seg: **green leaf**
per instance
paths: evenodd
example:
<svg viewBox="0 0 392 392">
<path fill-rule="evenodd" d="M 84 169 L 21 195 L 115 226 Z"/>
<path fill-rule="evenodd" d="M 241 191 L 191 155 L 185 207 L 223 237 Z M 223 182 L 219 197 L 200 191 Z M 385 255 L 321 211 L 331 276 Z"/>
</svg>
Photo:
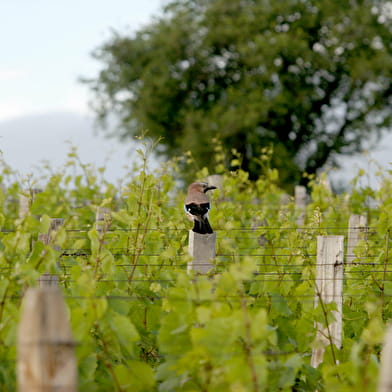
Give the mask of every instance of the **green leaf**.
<svg viewBox="0 0 392 392">
<path fill-rule="evenodd" d="M 150 366 L 142 362 L 138 361 L 127 361 L 126 365 L 121 364 L 114 367 L 114 371 L 117 379 L 121 387 L 126 390 L 139 392 L 145 392 L 152 391 L 155 385 L 154 374 Z"/>
<path fill-rule="evenodd" d="M 44 234 L 48 233 L 51 223 L 51 219 L 49 216 L 45 215 L 43 215 L 40 219 L 39 232 L 43 234 Z"/>
<path fill-rule="evenodd" d="M 128 348 L 130 352 L 134 352 L 132 346 L 136 341 L 140 340 L 139 334 L 135 327 L 131 321 L 127 316 L 115 312 L 111 312 L 108 314 L 110 326 L 115 333 L 117 338 L 122 345 Z"/>
<path fill-rule="evenodd" d="M 371 346 L 377 345 L 382 343 L 384 338 L 385 330 L 385 325 L 381 319 L 379 318 L 374 318 L 369 321 L 369 322 L 365 329 L 364 329 L 362 333 L 361 338 L 365 343 Z"/>
<path fill-rule="evenodd" d="M 98 233 L 96 229 L 95 228 L 88 231 L 88 237 L 90 240 L 90 244 L 92 256 L 96 256 L 99 252 L 100 245 L 99 241 L 100 241 Z"/>
</svg>

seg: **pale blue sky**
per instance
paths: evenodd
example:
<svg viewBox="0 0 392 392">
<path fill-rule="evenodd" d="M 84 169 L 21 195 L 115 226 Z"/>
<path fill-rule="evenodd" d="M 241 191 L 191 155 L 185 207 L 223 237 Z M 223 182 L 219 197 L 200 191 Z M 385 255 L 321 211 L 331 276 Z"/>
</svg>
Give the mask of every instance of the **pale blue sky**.
<svg viewBox="0 0 392 392">
<path fill-rule="evenodd" d="M 134 31 L 151 19 L 152 15 L 158 13 L 163 0 L 13 0 L 0 0 L 0 119 L 57 110 L 86 111 L 87 89 L 76 81 L 80 75 L 93 76 L 98 69 L 98 65 L 90 56 L 91 51 L 111 36 L 110 29 L 114 28 L 124 32 Z"/>
<path fill-rule="evenodd" d="M 95 77 L 101 65 L 91 58 L 91 52 L 111 37 L 112 29 L 130 34 L 149 22 L 154 15 L 158 15 L 166 0 L 0 0 L 0 149 L 6 162 L 19 173 L 21 180 L 32 173 L 37 178 L 40 170 L 36 168 L 44 161 L 49 161 L 55 170 L 64 164 L 69 147 L 65 140 L 78 147 L 80 159 L 97 167 L 107 165 L 107 179 L 114 181 L 122 177 L 133 159 L 134 144 L 105 139 L 103 133 L 97 133 L 93 126 L 94 120 L 93 115 L 88 108 L 88 88 L 77 81 L 79 77 Z M 108 154 L 110 158 L 106 164 Z"/>
</svg>

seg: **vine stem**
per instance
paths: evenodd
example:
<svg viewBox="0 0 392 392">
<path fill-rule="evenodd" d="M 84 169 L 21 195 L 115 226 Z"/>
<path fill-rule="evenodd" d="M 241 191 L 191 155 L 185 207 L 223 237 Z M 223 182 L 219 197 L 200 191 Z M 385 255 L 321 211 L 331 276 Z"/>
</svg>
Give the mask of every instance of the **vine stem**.
<svg viewBox="0 0 392 392">
<path fill-rule="evenodd" d="M 322 311 L 324 318 L 326 324 L 327 334 L 322 334 L 328 339 L 331 350 L 332 357 L 335 365 L 339 364 L 338 363 L 337 358 L 335 352 L 333 338 L 331 333 L 330 324 L 328 318 L 328 313 L 325 307 L 325 305 L 322 299 L 321 294 L 319 290 L 317 290 L 317 296 L 318 296 Z"/>
<path fill-rule="evenodd" d="M 1 324 L 3 320 L 4 308 L 5 310 L 6 299 L 8 294 L 9 288 L 9 283 L 4 291 L 4 293 L 0 303 L 0 322 Z"/>
<path fill-rule="evenodd" d="M 141 209 L 143 204 L 143 198 L 145 191 L 146 182 L 147 158 L 146 153 L 144 153 L 143 159 L 142 176 L 142 180 L 140 188 L 139 195 L 137 202 L 138 204 L 137 215 L 138 221 L 135 234 L 135 238 L 134 247 L 135 251 L 133 253 L 131 264 L 135 265 L 134 266 L 131 271 L 128 277 L 128 281 L 132 281 L 136 267 L 137 261 L 141 252 L 139 248 L 139 235 L 141 227 L 140 217 L 141 213 Z M 145 236 L 144 233 L 143 240 Z"/>
<path fill-rule="evenodd" d="M 253 387 L 254 392 L 259 392 L 259 384 L 255 365 L 253 355 L 252 348 L 251 325 L 245 298 L 241 295 L 241 305 L 243 312 L 244 317 L 245 335 L 246 340 L 244 345 L 246 357 L 250 368 Z"/>
<path fill-rule="evenodd" d="M 102 230 L 100 234 L 99 241 L 98 253 L 96 258 L 95 260 L 94 277 L 96 280 L 99 268 L 101 264 L 102 259 L 101 257 L 101 253 L 104 245 L 107 232 L 108 231 L 112 221 L 108 220 L 104 222 L 104 225 Z"/>
<path fill-rule="evenodd" d="M 98 354 L 97 357 L 103 361 L 114 382 L 115 386 L 117 392 L 124 392 L 124 390 L 121 386 L 117 377 L 115 373 L 112 365 L 107 358 L 111 358 L 110 352 L 109 351 L 108 344 L 104 337 L 103 333 L 99 326 L 98 322 L 95 322 L 95 327 L 97 332 L 100 337 L 100 341 L 102 342 L 102 346 L 105 356 Z M 94 312 L 96 315 L 96 306 L 94 302 L 93 305 Z"/>
<path fill-rule="evenodd" d="M 138 223 L 137 228 L 136 234 L 135 245 L 136 248 L 133 257 L 132 262 L 133 266 L 128 278 L 128 281 L 131 281 L 135 272 L 138 260 L 142 251 L 142 249 L 138 246 L 139 244 L 139 234 L 141 229 L 140 227 L 140 223 Z M 147 229 L 152 215 L 152 203 L 153 195 L 151 195 L 151 197 L 149 201 L 149 207 L 147 212 L 147 216 L 145 220 L 146 225 L 146 229 Z M 144 243 L 147 232 L 147 230 L 144 230 L 144 231 L 141 238 L 141 244 L 143 244 Z"/>
<path fill-rule="evenodd" d="M 388 229 L 386 234 L 385 243 L 386 250 L 385 253 L 384 261 L 383 278 L 381 290 L 382 305 L 381 306 L 382 319 L 385 321 L 384 309 L 385 303 L 385 284 L 387 271 L 389 255 L 389 245 L 390 233 L 390 229 Z"/>
</svg>

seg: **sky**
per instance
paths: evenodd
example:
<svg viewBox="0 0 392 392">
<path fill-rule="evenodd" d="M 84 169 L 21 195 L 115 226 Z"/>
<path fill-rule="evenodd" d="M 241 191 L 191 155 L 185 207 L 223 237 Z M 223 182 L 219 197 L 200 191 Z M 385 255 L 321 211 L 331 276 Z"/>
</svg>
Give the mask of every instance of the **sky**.
<svg viewBox="0 0 392 392">
<path fill-rule="evenodd" d="M 106 175 L 109 180 L 114 181 L 123 176 L 132 159 L 135 146 L 131 143 L 121 143 L 114 139 L 107 139 L 102 131 L 98 131 L 94 125 L 94 115 L 88 108 L 89 88 L 78 81 L 80 77 L 96 77 L 101 65 L 91 57 L 92 51 L 109 39 L 113 29 L 122 33 L 130 34 L 151 21 L 167 0 L 0 0 L 0 149 L 6 162 L 23 177 L 35 172 L 41 161 L 48 161 L 55 168 L 64 164 L 69 145 L 66 141 L 77 147 L 82 161 L 99 167 L 105 164 L 107 168 Z M 368 158 L 360 157 L 342 159 L 343 169 L 331 177 L 349 179 L 359 167 L 368 168 Z M 388 167 L 392 138 L 390 134 L 372 154 L 373 159 Z"/>
<path fill-rule="evenodd" d="M 132 32 L 149 22 L 152 16 L 160 10 L 163 0 L 16 0 L 0 0 L 0 46 L 1 50 L 0 69 L 0 119 L 32 114 L 41 114 L 46 112 L 67 110 L 86 113 L 87 88 L 78 83 L 78 77 L 85 75 L 94 76 L 100 65 L 90 57 L 91 52 L 110 37 L 112 28 L 124 32 Z"/>
<path fill-rule="evenodd" d="M 78 148 L 81 159 L 96 166 L 101 166 L 109 154 L 115 157 L 108 166 L 107 173 L 110 180 L 122 175 L 121 171 L 131 158 L 132 146 L 106 139 L 103 132 L 98 132 L 94 123 L 94 116 L 88 106 L 89 94 L 87 86 L 79 82 L 80 77 L 95 77 L 100 68 L 100 64 L 92 58 L 91 53 L 112 36 L 112 30 L 130 34 L 151 21 L 164 4 L 163 0 L 0 0 L 0 147 L 5 161 L 23 177 L 34 172 L 41 161 L 50 161 L 54 167 L 63 165 L 69 146 L 65 141 L 69 141 Z"/>
</svg>

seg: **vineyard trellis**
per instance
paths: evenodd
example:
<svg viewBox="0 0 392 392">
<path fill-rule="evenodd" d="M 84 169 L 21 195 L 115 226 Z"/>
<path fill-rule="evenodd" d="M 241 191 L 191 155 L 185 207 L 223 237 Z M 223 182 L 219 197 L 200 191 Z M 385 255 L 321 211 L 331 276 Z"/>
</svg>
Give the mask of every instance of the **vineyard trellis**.
<svg viewBox="0 0 392 392">
<path fill-rule="evenodd" d="M 368 208 L 365 202 L 369 191 L 351 195 L 352 200 L 334 195 L 316 180 L 311 185 L 311 196 L 307 207 L 296 208 L 294 199 L 284 194 L 274 186 L 275 171 L 267 169 L 265 177 L 252 185 L 241 171 L 223 177 L 224 191 L 213 196 L 212 218 L 216 235 L 211 244 L 204 244 L 196 264 L 194 251 L 199 251 L 197 238 L 189 248 L 189 226 L 181 207 L 182 194 L 175 193 L 173 177 L 166 174 L 167 166 L 160 177 L 141 170 L 119 196 L 110 184 L 104 194 L 91 182 L 75 179 L 75 188 L 68 190 L 59 187 L 60 177 L 54 177 L 42 192 L 27 191 L 28 207 L 22 212 L 15 202 L 16 187 L 11 200 L 2 195 L 0 247 L 0 358 L 3 364 L 0 370 L 1 390 L 16 390 L 15 365 L 17 361 L 15 331 L 20 319 L 20 304 L 31 288 L 40 285 L 43 291 L 60 290 L 73 335 L 63 347 L 74 350 L 77 361 L 79 390 L 116 391 L 178 391 L 201 390 L 209 391 L 342 390 L 374 390 L 385 327 L 391 318 L 392 272 L 390 265 L 389 210 L 385 200 L 379 209 Z M 318 284 L 326 278 L 317 275 L 318 237 L 345 236 L 343 275 L 334 279 L 342 286 L 341 313 L 334 302 L 323 299 Z M 327 328 L 338 320 L 337 313 L 342 315 L 341 348 L 335 347 Z M 368 223 L 357 228 L 347 222 L 352 214 L 367 213 Z M 322 362 L 311 367 L 313 350 L 323 348 Z M 61 226 L 51 226 L 53 217 L 64 219 Z M 324 263 L 326 268 L 337 266 L 335 260 Z M 51 310 L 42 319 L 56 316 L 56 311 Z M 40 347 L 38 338 L 37 349 L 47 349 L 47 342 Z M 47 281 L 58 288 L 47 288 Z M 304 217 L 300 226 L 297 217 Z M 317 335 L 326 335 L 326 342 Z"/>
<path fill-rule="evenodd" d="M 369 240 L 376 234 L 373 229 L 364 225 L 364 218 L 350 218 L 351 223 L 347 228 L 323 227 L 324 232 L 346 231 L 348 240 L 346 259 L 349 264 L 343 271 L 343 243 L 344 235 L 311 235 L 311 240 L 317 240 L 316 252 L 307 252 L 310 246 L 289 247 L 276 245 L 276 241 L 268 247 L 268 232 L 278 233 L 280 240 L 291 232 L 296 232 L 309 237 L 309 230 L 302 227 L 291 227 L 284 229 L 269 227 L 241 228 L 227 231 L 218 229 L 218 244 L 216 245 L 216 234 L 194 239 L 195 232 L 189 231 L 189 239 L 192 243 L 190 256 L 196 255 L 197 264 L 193 264 L 193 258 L 185 265 L 180 266 L 171 263 L 144 261 L 159 257 L 162 262 L 161 252 L 153 254 L 146 253 L 132 254 L 125 248 L 115 247 L 119 237 L 126 236 L 133 231 L 122 228 L 110 228 L 110 210 L 106 208 L 97 210 L 96 221 L 97 232 L 105 237 L 105 243 L 113 256 L 137 256 L 140 261 L 134 264 L 115 264 L 116 268 L 122 269 L 131 268 L 168 267 L 174 270 L 181 269 L 194 270 L 199 273 L 219 274 L 224 268 L 224 264 L 232 262 L 237 258 L 250 257 L 258 259 L 257 266 L 264 267 L 264 271 L 254 272 L 250 283 L 259 282 L 298 282 L 302 274 L 300 265 L 286 261 L 300 256 L 308 258 L 309 266 L 318 267 L 318 273 L 313 277 L 303 281 L 315 286 L 315 294 L 306 294 L 301 296 L 301 301 L 309 301 L 319 303 L 323 306 L 332 302 L 340 304 L 331 321 L 327 321 L 326 328 L 318 327 L 319 333 L 324 342 L 322 347 L 313 350 L 312 366 L 316 367 L 322 362 L 325 346 L 330 345 L 332 350 L 341 348 L 342 322 L 343 281 L 370 279 L 374 279 L 374 274 L 384 274 L 380 282 L 392 281 L 392 277 L 385 276 L 392 271 L 385 269 L 385 263 L 368 262 L 384 244 L 369 244 Z M 66 270 L 72 267 L 78 258 L 87 258 L 91 256 L 87 249 L 57 249 L 59 255 L 58 274 L 43 274 L 39 279 L 41 287 L 62 284 L 65 288 L 72 283 Z M 49 246 L 63 220 L 52 219 L 47 233 L 39 235 L 39 240 Z M 225 248 L 220 242 L 226 240 L 235 241 L 241 253 L 233 255 L 223 253 Z M 76 380 L 72 375 L 75 367 L 69 366 L 64 372 L 62 379 L 69 390 L 76 390 L 74 381 L 71 387 L 68 387 L 70 380 Z M 141 299 L 131 296 L 99 296 L 95 298 L 120 301 L 133 301 Z M 162 283 L 167 284 L 175 283 L 175 279 L 132 279 L 132 282 Z M 338 248 L 323 253 L 324 240 L 338 241 Z M 87 230 L 70 229 L 66 232 L 71 238 L 75 235 L 79 238 L 87 234 Z M 31 385 L 31 381 L 23 375 L 20 382 L 20 390 L 24 390 L 22 384 Z M 67 300 L 78 299 L 94 299 L 87 296 L 74 296 L 66 295 Z M 48 317 L 56 319 L 58 314 L 55 306 L 48 313 Z M 44 289 L 43 295 L 59 297 L 55 292 Z M 42 350 L 42 345 L 48 345 L 38 338 L 37 350 Z M 385 240 L 385 253 L 389 254 L 389 238 Z M 50 381 L 47 372 L 40 370 L 46 380 L 42 385 Z M 170 235 L 184 234 L 182 230 L 171 230 Z M 59 342 L 54 342 L 53 347 L 65 345 L 59 336 Z M 337 267 L 340 271 L 337 275 L 328 271 Z M 168 260 L 185 255 L 177 254 L 167 258 Z M 125 278 L 119 278 L 115 282 L 128 282 Z M 266 263 L 265 258 L 270 258 L 276 262 Z M 150 229 L 148 234 L 155 234 L 158 230 Z M 108 283 L 104 276 L 98 282 Z M 247 246 L 242 247 L 241 242 L 248 242 Z M 53 354 L 46 359 L 52 362 Z M 353 226 L 352 221 L 358 222 L 358 226 Z M 279 300 L 283 296 L 279 294 L 275 298 Z M 72 347 L 72 343 L 67 343 L 65 347 Z M 25 323 L 32 324 L 29 317 Z M 49 367 L 44 360 L 41 365 Z M 63 376 L 70 371 L 72 376 Z M 215 253 L 215 246 L 221 251 Z M 232 299 L 240 299 L 234 294 Z M 58 329 L 60 337 L 63 329 Z M 275 301 L 272 294 L 269 299 Z M 285 270 L 276 271 L 277 267 Z M 22 353 L 25 363 L 26 355 Z M 325 289 L 322 285 L 331 286 Z M 157 300 L 163 299 L 156 295 Z M 39 292 L 34 291 L 34 297 Z M 279 259 L 287 260 L 282 263 Z M 279 355 L 279 351 L 272 354 Z M 288 355 L 284 351 L 281 355 Z M 212 264 L 214 257 L 216 262 Z M 354 297 L 350 294 L 350 300 Z M 25 369 L 27 365 L 20 367 Z M 354 252 L 359 253 L 356 257 Z M 30 357 L 35 361 L 34 356 Z"/>
</svg>

